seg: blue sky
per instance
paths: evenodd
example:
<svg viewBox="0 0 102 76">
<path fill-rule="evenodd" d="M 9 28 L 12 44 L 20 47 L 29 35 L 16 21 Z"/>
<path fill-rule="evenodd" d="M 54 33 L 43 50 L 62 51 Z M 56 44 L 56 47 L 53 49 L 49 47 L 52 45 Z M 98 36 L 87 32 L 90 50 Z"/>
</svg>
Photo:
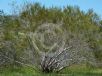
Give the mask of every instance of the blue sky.
<svg viewBox="0 0 102 76">
<path fill-rule="evenodd" d="M 18 6 L 19 5 L 22 5 L 25 1 L 32 2 L 37 2 L 41 3 L 41 4 L 46 6 L 47 7 L 55 6 L 59 7 L 63 7 L 69 5 L 73 6 L 76 5 L 80 7 L 80 9 L 86 11 L 91 8 L 98 14 L 100 14 L 98 15 L 102 17 L 102 0 L 4 0 L 0 0 L 0 9 L 4 10 L 5 13 L 10 14 L 11 14 L 12 11 L 11 10 L 12 8 L 11 7 L 12 1 L 16 2 Z"/>
</svg>

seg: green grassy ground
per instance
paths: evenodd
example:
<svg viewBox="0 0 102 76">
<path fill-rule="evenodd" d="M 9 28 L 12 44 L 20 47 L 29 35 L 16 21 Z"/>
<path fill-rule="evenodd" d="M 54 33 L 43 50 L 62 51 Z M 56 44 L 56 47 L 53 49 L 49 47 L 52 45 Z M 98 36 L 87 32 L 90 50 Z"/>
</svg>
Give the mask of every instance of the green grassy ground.
<svg viewBox="0 0 102 76">
<path fill-rule="evenodd" d="M 102 76 L 102 69 L 98 68 L 88 68 L 81 66 L 75 66 L 67 68 L 66 68 L 60 72 L 59 73 L 55 73 L 47 74 L 40 72 L 34 70 L 34 69 L 27 67 L 17 68 L 19 67 L 11 68 L 12 67 L 4 68 L 0 69 L 0 76 Z"/>
</svg>

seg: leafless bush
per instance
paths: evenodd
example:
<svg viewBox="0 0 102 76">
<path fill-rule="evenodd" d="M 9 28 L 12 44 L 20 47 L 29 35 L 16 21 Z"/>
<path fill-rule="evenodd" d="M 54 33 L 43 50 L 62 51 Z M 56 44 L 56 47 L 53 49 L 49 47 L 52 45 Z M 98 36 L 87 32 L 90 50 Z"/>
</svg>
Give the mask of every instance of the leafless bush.
<svg viewBox="0 0 102 76">
<path fill-rule="evenodd" d="M 62 24 L 57 24 L 48 23 L 44 24 L 38 27 L 34 33 L 29 33 L 28 38 L 30 44 L 34 55 L 34 60 L 36 60 L 38 66 L 41 66 L 38 68 L 42 69 L 43 72 L 54 72 L 62 70 L 64 68 L 73 64 L 78 64 L 84 62 L 94 62 L 95 60 L 90 48 L 89 48 L 87 43 L 82 38 L 75 34 L 70 33 L 72 34 L 66 32 L 66 30 L 63 30 L 63 28 Z"/>
</svg>

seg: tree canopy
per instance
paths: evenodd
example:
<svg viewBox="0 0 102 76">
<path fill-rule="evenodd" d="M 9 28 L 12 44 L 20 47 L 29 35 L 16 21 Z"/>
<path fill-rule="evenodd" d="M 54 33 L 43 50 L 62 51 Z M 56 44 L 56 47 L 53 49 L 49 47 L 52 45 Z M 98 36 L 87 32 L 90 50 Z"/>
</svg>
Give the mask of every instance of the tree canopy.
<svg viewBox="0 0 102 76">
<path fill-rule="evenodd" d="M 0 62 L 4 59 L 7 61 L 5 57 L 4 58 L 3 55 L 5 55 L 10 58 L 14 60 L 9 63 L 11 64 L 15 64 L 14 61 L 17 60 L 21 61 L 25 63 L 26 61 L 30 64 L 35 62 L 35 61 L 33 62 L 33 56 L 31 51 L 28 50 L 31 50 L 29 42 L 27 38 L 27 36 L 33 33 L 37 35 L 34 35 L 35 42 L 41 50 L 42 51 L 49 51 L 47 46 L 50 45 L 52 45 L 54 40 L 54 38 L 52 38 L 53 41 L 47 41 L 48 38 L 50 40 L 48 32 L 50 31 L 48 30 L 47 32 L 45 31 L 44 30 L 50 29 L 50 30 L 54 30 L 54 32 L 58 34 L 59 41 L 63 33 L 63 31 L 66 39 L 66 47 L 70 45 L 73 46 L 74 46 L 75 52 L 79 52 L 77 54 L 88 56 L 86 57 L 89 58 L 94 57 L 95 61 L 96 59 L 96 63 L 98 62 L 102 63 L 102 21 L 98 15 L 91 9 L 90 9 L 86 12 L 82 11 L 78 6 L 69 6 L 65 7 L 62 9 L 57 7 L 47 8 L 44 6 L 39 6 L 41 5 L 38 3 L 33 4 L 28 4 L 23 7 L 21 12 L 19 12 L 19 15 L 6 15 L 2 12 L 4 11 L 0 11 L 0 56 L 2 56 L 2 57 Z M 39 37 L 43 36 L 45 34 L 43 34 L 45 32 L 46 36 L 48 36 L 44 38 L 47 38 L 45 42 L 41 42 Z M 51 31 L 53 34 L 53 36 L 51 33 L 51 36 L 55 37 L 55 34 Z M 26 60 L 22 60 L 22 58 L 27 58 Z M 39 29 L 40 26 L 44 29 Z M 90 55 L 87 54 L 91 51 L 91 53 Z M 49 27 L 46 26 L 47 24 L 48 22 Z M 44 46 L 41 44 L 46 44 L 46 46 Z M 44 23 L 46 27 L 42 27 L 44 25 Z M 54 28 L 58 27 L 57 30 Z M 74 57 L 75 55 L 73 54 L 72 56 Z M 0 64 L 4 64 L 5 63 L 1 63 Z M 52 27 L 54 29 L 51 29 Z M 93 53 L 93 57 L 92 55 Z M 91 57 L 89 56 L 91 55 Z M 53 25 L 50 25 L 51 24 Z M 63 42 L 63 39 L 62 40 Z M 60 43 L 59 44 L 60 46 Z M 85 52 L 86 51 L 88 52 Z"/>
</svg>

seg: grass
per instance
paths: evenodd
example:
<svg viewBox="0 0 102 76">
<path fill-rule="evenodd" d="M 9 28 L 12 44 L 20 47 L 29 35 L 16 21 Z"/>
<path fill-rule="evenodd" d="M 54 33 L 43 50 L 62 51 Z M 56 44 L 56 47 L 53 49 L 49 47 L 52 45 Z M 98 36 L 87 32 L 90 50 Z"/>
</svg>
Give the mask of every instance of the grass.
<svg viewBox="0 0 102 76">
<path fill-rule="evenodd" d="M 9 67 L 0 69 L 0 76 L 102 76 L 102 69 L 98 68 L 89 68 L 82 65 L 83 66 L 79 66 L 75 65 L 68 68 L 65 68 L 65 69 L 58 73 L 52 73 L 46 74 L 41 72 L 35 71 L 33 68 L 25 67 L 20 68 L 22 67 L 13 67 L 15 68 Z"/>
<path fill-rule="evenodd" d="M 0 76 L 35 76 L 36 74 L 40 74 L 36 72 L 33 68 L 25 67 L 6 67 L 8 68 L 4 68 L 0 70 Z"/>
<path fill-rule="evenodd" d="M 71 74 L 68 76 L 102 76 L 102 68 L 97 68 L 87 67 L 84 65 L 75 65 L 68 68 L 65 68 L 65 69 L 60 72 L 62 73 L 67 74 Z"/>
</svg>

